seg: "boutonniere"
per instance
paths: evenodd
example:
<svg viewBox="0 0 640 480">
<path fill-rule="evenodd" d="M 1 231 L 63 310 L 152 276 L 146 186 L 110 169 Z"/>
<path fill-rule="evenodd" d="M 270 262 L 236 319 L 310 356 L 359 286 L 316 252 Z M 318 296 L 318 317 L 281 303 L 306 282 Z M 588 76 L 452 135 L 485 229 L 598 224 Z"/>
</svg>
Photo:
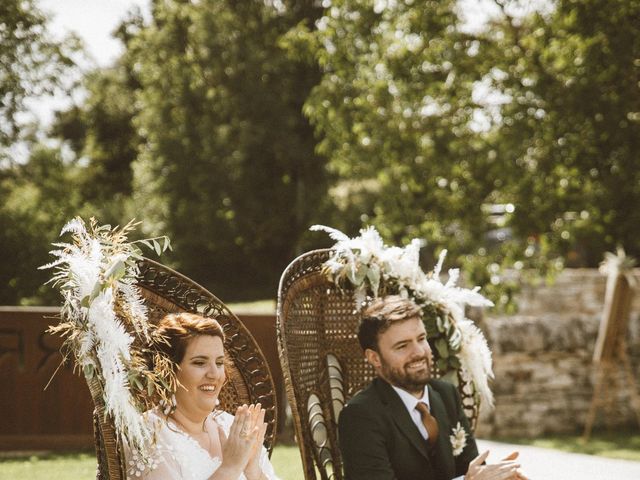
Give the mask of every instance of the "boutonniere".
<svg viewBox="0 0 640 480">
<path fill-rule="evenodd" d="M 466 442 L 467 434 L 459 421 L 456 426 L 452 430 L 451 436 L 449 436 L 454 456 L 458 456 L 461 454 L 467 443 Z"/>
</svg>

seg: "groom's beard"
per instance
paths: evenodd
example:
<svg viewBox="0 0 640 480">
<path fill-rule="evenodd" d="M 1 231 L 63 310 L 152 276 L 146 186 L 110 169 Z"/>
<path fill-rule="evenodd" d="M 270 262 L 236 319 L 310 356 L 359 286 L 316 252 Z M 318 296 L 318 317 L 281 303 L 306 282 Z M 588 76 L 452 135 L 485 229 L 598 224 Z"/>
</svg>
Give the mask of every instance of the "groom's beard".
<svg viewBox="0 0 640 480">
<path fill-rule="evenodd" d="M 381 363 L 380 372 L 380 376 L 393 385 L 411 393 L 416 393 L 421 394 L 431 377 L 431 364 L 430 357 L 426 355 L 422 357 L 415 358 L 406 363 L 401 367 L 394 367 L 387 363 L 380 354 Z M 422 360 L 427 364 L 424 369 L 414 371 L 408 366 L 420 360 Z"/>
</svg>

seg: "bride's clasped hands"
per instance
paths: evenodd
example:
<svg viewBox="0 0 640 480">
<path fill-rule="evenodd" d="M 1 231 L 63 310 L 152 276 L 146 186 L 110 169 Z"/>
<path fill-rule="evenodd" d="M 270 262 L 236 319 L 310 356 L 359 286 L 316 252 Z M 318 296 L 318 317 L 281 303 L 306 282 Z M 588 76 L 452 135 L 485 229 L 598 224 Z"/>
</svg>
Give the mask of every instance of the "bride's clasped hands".
<svg viewBox="0 0 640 480">
<path fill-rule="evenodd" d="M 247 480 L 260 480 L 268 478 L 262 472 L 260 465 L 260 456 L 267 425 L 264 421 L 265 410 L 258 404 L 249 406 L 245 405 L 238 408 L 227 437 L 222 439 L 222 465 L 210 480 L 217 480 L 236 479 L 243 471 Z"/>
</svg>

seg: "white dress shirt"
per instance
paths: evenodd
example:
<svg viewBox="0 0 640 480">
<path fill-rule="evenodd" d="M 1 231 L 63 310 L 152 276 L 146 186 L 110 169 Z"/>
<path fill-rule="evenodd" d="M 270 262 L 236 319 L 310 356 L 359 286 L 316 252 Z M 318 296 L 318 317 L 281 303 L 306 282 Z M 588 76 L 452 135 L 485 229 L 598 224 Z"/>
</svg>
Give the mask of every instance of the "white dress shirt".
<svg viewBox="0 0 640 480">
<path fill-rule="evenodd" d="M 422 421 L 420 412 L 416 409 L 416 405 L 420 402 L 424 403 L 430 408 L 429 396 L 427 387 L 425 385 L 422 397 L 419 399 L 405 390 L 392 385 L 392 387 L 396 392 L 402 401 L 409 413 L 413 422 L 416 426 L 422 436 L 425 440 L 429 438 L 428 433 Z"/>
<path fill-rule="evenodd" d="M 391 385 L 402 401 L 406 408 L 414 424 L 415 424 L 421 435 L 426 440 L 430 437 L 422 421 L 420 412 L 416 409 L 416 405 L 420 402 L 424 403 L 429 407 L 429 411 L 431 411 L 427 385 L 426 387 L 425 385 L 422 397 L 418 398 L 406 391 L 393 385 Z M 459 476 L 451 480 L 464 480 L 464 476 Z"/>
</svg>

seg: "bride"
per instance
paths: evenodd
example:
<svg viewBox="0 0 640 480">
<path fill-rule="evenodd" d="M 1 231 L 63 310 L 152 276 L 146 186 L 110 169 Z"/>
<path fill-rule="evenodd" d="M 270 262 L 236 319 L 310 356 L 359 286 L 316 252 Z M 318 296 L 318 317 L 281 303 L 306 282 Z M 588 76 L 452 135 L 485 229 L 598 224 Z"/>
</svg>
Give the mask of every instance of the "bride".
<svg viewBox="0 0 640 480">
<path fill-rule="evenodd" d="M 222 411 L 215 410 L 220 391 L 226 379 L 225 371 L 224 334 L 218 322 L 212 319 L 188 313 L 166 315 L 158 325 L 159 331 L 169 342 L 162 346 L 178 368 L 177 375 L 180 385 L 175 393 L 175 404 L 173 409 L 162 411 L 158 408 L 145 413 L 147 421 L 151 423 L 156 432 L 153 458 L 142 460 L 134 451 L 127 451 L 126 460 L 127 479 L 170 480 L 277 480 L 263 443 L 267 425 L 264 421 L 265 410 L 259 404 L 239 407 L 234 416 Z"/>
</svg>

